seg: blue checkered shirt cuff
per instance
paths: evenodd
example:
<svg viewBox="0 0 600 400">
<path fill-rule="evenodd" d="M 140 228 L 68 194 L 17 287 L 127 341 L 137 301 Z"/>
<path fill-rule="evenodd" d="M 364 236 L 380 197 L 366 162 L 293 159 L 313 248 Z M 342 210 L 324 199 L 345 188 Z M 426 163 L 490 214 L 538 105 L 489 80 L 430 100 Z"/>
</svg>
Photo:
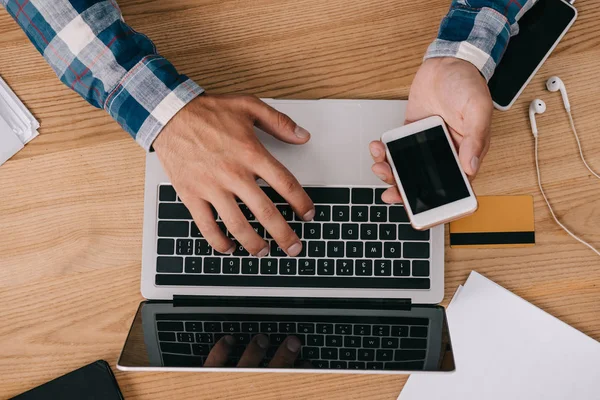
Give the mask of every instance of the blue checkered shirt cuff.
<svg viewBox="0 0 600 400">
<path fill-rule="evenodd" d="M 454 0 L 449 12 L 442 21 L 437 38 L 429 47 L 425 55 L 424 59 L 439 57 L 452 57 L 466 60 L 478 68 L 487 81 L 491 78 L 508 45 L 510 37 L 518 32 L 518 20 L 533 4 L 535 0 L 529 0 L 520 4 L 512 0 Z"/>
</svg>

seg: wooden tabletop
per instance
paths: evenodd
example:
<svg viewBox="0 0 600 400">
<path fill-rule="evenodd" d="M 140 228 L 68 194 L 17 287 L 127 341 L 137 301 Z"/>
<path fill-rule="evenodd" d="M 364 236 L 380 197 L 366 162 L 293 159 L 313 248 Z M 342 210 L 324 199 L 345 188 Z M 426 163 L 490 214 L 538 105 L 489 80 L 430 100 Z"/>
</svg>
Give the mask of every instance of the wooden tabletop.
<svg viewBox="0 0 600 400">
<path fill-rule="evenodd" d="M 126 399 L 396 399 L 407 377 L 327 374 L 125 373 L 117 371 L 115 365 L 138 303 L 142 300 L 140 286 L 144 153 L 102 110 L 96 110 L 62 84 L 6 12 L 0 10 L 0 73 L 41 123 L 40 135 L 0 169 L 0 398 L 12 396 L 100 358 L 110 362 Z M 218 0 L 120 0 L 126 22 L 156 41 L 159 52 L 212 93 L 246 92 L 265 97 L 318 99 L 326 98 L 404 99 L 427 46 L 434 36 L 451 0 L 412 1 L 390 0 Z M 600 7 L 596 0 L 578 0 L 579 19 L 510 112 L 494 112 L 492 147 L 473 186 L 478 195 L 534 195 L 537 245 L 533 248 L 494 250 L 447 249 L 444 305 L 474 269 L 595 339 L 600 339 L 600 258 L 565 234 L 552 220 L 537 187 L 533 155 L 533 142 L 527 116 L 528 102 L 539 96 L 549 104 L 547 113 L 538 117 L 543 182 L 561 221 L 600 248 L 600 184 L 582 165 L 559 95 L 543 89 L 548 76 L 557 74 L 566 82 L 586 157 L 596 171 L 600 170 L 600 50 Z"/>
</svg>

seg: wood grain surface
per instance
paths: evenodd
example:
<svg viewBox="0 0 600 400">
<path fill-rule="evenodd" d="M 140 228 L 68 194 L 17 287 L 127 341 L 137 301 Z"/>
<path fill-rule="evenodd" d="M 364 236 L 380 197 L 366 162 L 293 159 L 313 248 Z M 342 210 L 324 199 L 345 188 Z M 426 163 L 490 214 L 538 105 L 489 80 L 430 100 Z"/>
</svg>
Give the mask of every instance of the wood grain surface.
<svg viewBox="0 0 600 400">
<path fill-rule="evenodd" d="M 52 71 L 4 9 L 0 11 L 0 74 L 41 122 L 40 136 L 0 168 L 0 387 L 0 398 L 7 398 L 102 357 L 114 367 L 138 303 L 142 300 L 139 289 L 141 254 L 144 152 L 102 111 L 93 108 L 57 80 Z M 126 22 L 154 39 L 160 52 L 212 93 L 246 92 L 265 97 L 296 98 L 406 98 L 412 78 L 451 1 L 353 0 L 120 0 Z M 556 73 L 565 81 L 588 162 L 600 171 L 600 3 L 594 0 L 578 0 L 579 19 L 510 112 L 494 112 L 492 147 L 473 186 L 478 195 L 534 194 L 537 244 L 534 248 L 494 250 L 447 249 L 445 303 L 474 269 L 595 339 L 600 339 L 600 258 L 565 234 L 551 219 L 537 187 L 533 157 L 533 141 L 527 118 L 528 103 L 537 96 L 548 102 L 548 113 L 538 117 L 543 183 L 560 219 L 584 238 L 600 248 L 600 183 L 583 167 L 559 95 L 544 90 L 545 78 Z M 407 378 L 399 376 L 190 373 L 115 373 L 126 399 L 396 399 Z"/>
</svg>

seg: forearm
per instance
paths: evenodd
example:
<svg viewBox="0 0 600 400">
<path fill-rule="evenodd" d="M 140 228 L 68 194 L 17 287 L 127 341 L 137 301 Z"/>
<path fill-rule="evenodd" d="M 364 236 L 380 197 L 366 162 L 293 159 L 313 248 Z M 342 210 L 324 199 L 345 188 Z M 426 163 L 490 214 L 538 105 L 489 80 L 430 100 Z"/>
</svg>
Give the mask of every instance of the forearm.
<svg viewBox="0 0 600 400">
<path fill-rule="evenodd" d="M 437 39 L 428 48 L 425 58 L 442 57 L 453 57 L 463 59 L 470 62 L 478 68 L 487 80 L 491 78 L 508 45 L 510 37 L 518 32 L 518 21 L 521 17 L 537 0 L 525 0 L 521 3 L 513 0 L 453 0 L 450 11 L 442 21 Z"/>
<path fill-rule="evenodd" d="M 24 0 L 0 0 L 0 2 L 20 25 L 34 45 L 51 66 L 62 82 L 77 92 L 93 106 L 104 109 L 147 151 L 158 134 L 170 119 L 185 105 L 204 90 L 184 75 L 180 75 L 172 64 L 158 54 L 152 41 L 145 36 L 136 32 L 123 21 L 121 13 L 114 0 L 39 0 L 35 2 Z"/>
</svg>

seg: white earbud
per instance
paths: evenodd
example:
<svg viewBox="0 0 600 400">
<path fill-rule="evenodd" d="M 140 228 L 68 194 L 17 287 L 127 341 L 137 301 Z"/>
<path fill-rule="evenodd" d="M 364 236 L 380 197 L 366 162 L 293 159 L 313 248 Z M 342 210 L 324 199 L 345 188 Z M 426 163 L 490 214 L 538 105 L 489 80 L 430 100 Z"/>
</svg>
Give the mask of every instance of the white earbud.
<svg viewBox="0 0 600 400">
<path fill-rule="evenodd" d="M 555 92 L 560 91 L 565 107 L 568 113 L 571 109 L 567 93 L 566 88 L 563 81 L 557 76 L 554 76 L 549 78 L 546 84 L 547 89 L 551 92 Z"/>
<path fill-rule="evenodd" d="M 543 114 L 546 110 L 546 105 L 544 101 L 539 99 L 536 99 L 530 103 L 529 114 L 532 131 L 533 135 L 537 138 L 538 132 L 536 121 L 535 114 Z"/>
</svg>

